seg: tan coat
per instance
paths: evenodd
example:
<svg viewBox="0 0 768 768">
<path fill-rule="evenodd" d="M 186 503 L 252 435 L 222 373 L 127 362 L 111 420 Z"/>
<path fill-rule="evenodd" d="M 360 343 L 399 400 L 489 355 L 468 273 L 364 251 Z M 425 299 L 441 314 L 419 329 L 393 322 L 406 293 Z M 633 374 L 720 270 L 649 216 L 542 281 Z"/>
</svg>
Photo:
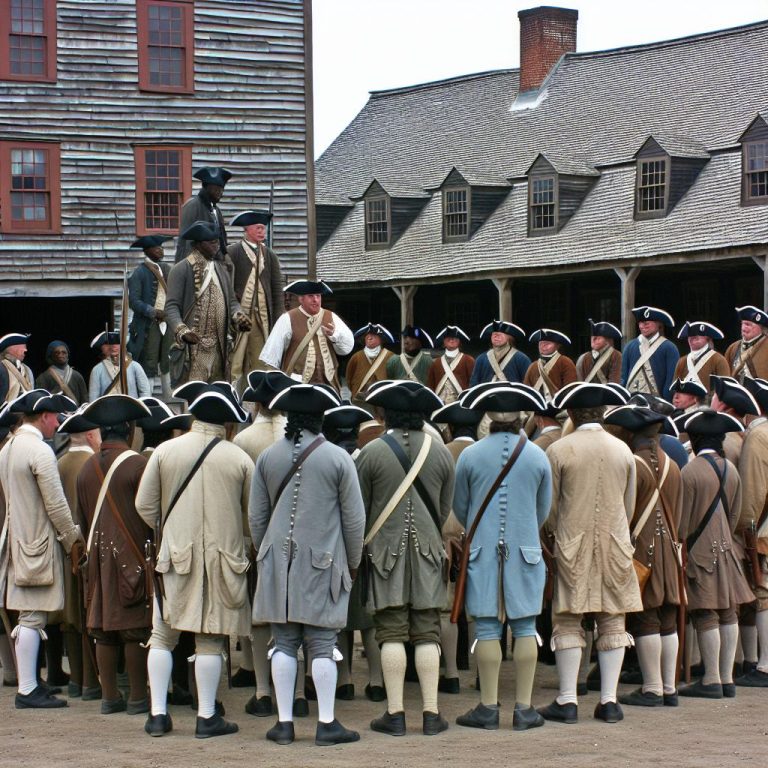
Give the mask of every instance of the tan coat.
<svg viewBox="0 0 768 768">
<path fill-rule="evenodd" d="M 749 359 L 746 366 L 753 378 L 764 378 L 768 377 L 768 341 L 764 335 L 759 342 L 756 342 L 756 349 Z M 739 381 L 743 381 L 746 372 L 743 367 L 738 374 L 734 373 L 739 366 L 741 340 L 737 340 L 728 346 L 725 354 L 726 360 L 730 368 L 731 375 L 736 375 Z"/>
<path fill-rule="evenodd" d="M 0 556 L 0 606 L 13 610 L 58 612 L 64 608 L 64 551 L 68 552 L 76 541 L 83 541 L 80 529 L 74 522 L 64 494 L 54 453 L 43 441 L 41 433 L 31 426 L 22 424 L 0 452 L 0 481 L 7 504 L 7 540 Z"/>
<path fill-rule="evenodd" d="M 632 563 L 634 548 L 631 542 L 628 522 L 635 510 L 636 476 L 634 456 L 625 444 L 596 425 L 588 425 L 555 442 L 546 452 L 552 467 L 553 496 L 548 526 L 555 533 L 555 552 L 558 570 L 553 605 L 553 612 L 581 614 L 591 612 L 620 613 L 640 611 L 643 607 L 637 580 Z"/>
<path fill-rule="evenodd" d="M 277 441 L 285 436 L 286 417 L 276 412 L 273 418 L 259 414 L 255 417 L 255 421 L 233 438 L 232 442 L 246 453 L 254 463 L 262 452 Z"/>
<path fill-rule="evenodd" d="M 367 357 L 364 350 L 360 350 L 351 356 L 347 364 L 345 376 L 352 400 L 357 403 L 362 399 L 358 397 L 363 380 L 373 366 L 381 358 L 378 367 L 365 384 L 365 391 L 373 383 L 387 378 L 387 361 L 394 354 L 390 351 L 382 348 L 377 357 L 372 360 Z"/>
<path fill-rule="evenodd" d="M 163 618 L 174 629 L 205 634 L 248 634 L 250 627 L 250 608 L 248 600 L 246 571 L 248 567 L 243 536 L 247 529 L 247 513 L 253 463 L 240 448 L 223 440 L 210 453 L 183 493 L 164 527 L 156 568 L 163 575 L 166 594 L 163 609 Z M 196 420 L 188 433 L 163 443 L 151 455 L 140 484 L 136 499 L 136 511 L 150 527 L 154 527 L 162 515 L 163 520 L 171 501 L 205 447 L 215 437 L 224 437 L 224 428 Z"/>
<path fill-rule="evenodd" d="M 540 435 L 532 442 L 546 452 L 550 445 L 551 445 L 557 441 L 562 437 L 563 428 L 559 426 L 555 427 L 554 426 L 546 432 Z"/>
<path fill-rule="evenodd" d="M 724 356 L 717 352 L 702 366 L 697 375 L 703 386 L 710 392 L 710 379 L 711 375 L 725 376 L 730 376 L 730 368 L 728 363 Z M 674 378 L 684 380 L 688 378 L 688 367 L 687 362 L 689 355 L 684 355 L 679 359 L 674 372 Z"/>
<path fill-rule="evenodd" d="M 600 371 L 606 382 L 619 383 L 621 378 L 622 359 L 622 355 L 619 350 L 615 349 L 611 353 L 610 357 Z M 578 380 L 585 381 L 594 366 L 595 362 L 591 350 L 584 353 L 577 359 L 576 366 Z M 592 380 L 598 383 L 603 383 L 603 380 L 598 373 Z"/>
<path fill-rule="evenodd" d="M 763 417 L 754 420 L 748 425 L 743 441 L 741 453 L 738 464 L 738 470 L 742 483 L 742 495 L 741 512 L 737 526 L 738 532 L 749 528 L 752 522 L 757 524 L 760 519 L 768 497 L 768 419 Z"/>
</svg>

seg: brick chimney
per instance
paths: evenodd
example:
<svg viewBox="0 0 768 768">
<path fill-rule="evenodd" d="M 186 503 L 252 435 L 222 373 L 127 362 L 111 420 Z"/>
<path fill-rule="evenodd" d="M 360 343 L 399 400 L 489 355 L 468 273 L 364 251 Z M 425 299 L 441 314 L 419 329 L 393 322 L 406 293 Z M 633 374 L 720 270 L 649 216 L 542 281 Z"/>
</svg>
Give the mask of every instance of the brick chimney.
<svg viewBox="0 0 768 768">
<path fill-rule="evenodd" d="M 518 16 L 520 24 L 520 72 L 519 93 L 538 89 L 553 67 L 563 54 L 576 51 L 576 46 L 578 11 L 558 7 L 542 6 L 535 8 L 519 11 Z"/>
</svg>

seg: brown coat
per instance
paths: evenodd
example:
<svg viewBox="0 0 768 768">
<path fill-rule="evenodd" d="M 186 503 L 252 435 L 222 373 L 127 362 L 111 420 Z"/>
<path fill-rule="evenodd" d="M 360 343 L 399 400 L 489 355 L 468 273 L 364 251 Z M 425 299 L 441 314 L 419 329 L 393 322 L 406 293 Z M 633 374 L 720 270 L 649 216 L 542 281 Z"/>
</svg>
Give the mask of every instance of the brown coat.
<svg viewBox="0 0 768 768">
<path fill-rule="evenodd" d="M 152 613 L 145 589 L 144 566 L 123 532 L 106 498 L 97 519 L 88 558 L 87 581 L 87 625 L 89 629 L 112 631 L 151 627 Z M 145 543 L 152 533 L 136 512 L 134 500 L 147 460 L 137 454 L 126 460 L 118 467 L 110 481 L 109 489 L 124 524 L 139 554 L 143 556 Z M 94 523 L 97 502 L 102 480 L 117 457 L 129 448 L 124 442 L 103 442 L 100 451 L 88 460 L 78 476 L 77 485 L 78 506 L 87 520 L 89 532 Z"/>
<path fill-rule="evenodd" d="M 725 496 L 729 503 L 730 513 L 727 517 L 721 501 L 704 531 L 689 551 L 686 572 L 689 609 L 725 609 L 734 605 L 753 602 L 754 596 L 746 581 L 740 561 L 733 549 L 732 534 L 739 518 L 741 503 L 741 481 L 734 465 L 719 456 L 714 456 L 721 473 L 726 465 Z M 703 456 L 699 454 L 682 470 L 683 496 L 682 512 L 679 532 L 682 540 L 686 540 L 697 528 L 718 491 L 719 484 L 715 473 Z"/>
<path fill-rule="evenodd" d="M 359 399 L 358 395 L 364 378 L 375 363 L 381 359 L 377 369 L 369 378 L 365 385 L 366 390 L 373 383 L 387 378 L 386 368 L 388 359 L 392 356 L 393 352 L 382 348 L 379 354 L 374 360 L 370 360 L 362 349 L 351 356 L 346 366 L 346 382 L 353 400 Z"/>
<path fill-rule="evenodd" d="M 553 367 L 548 376 L 555 389 L 549 391 L 549 395 L 552 396 L 566 385 L 578 380 L 577 372 L 574 362 L 567 356 L 561 355 Z M 539 378 L 539 372 L 538 361 L 534 361 L 529 367 L 525 375 L 523 383 L 535 388 Z"/>
<path fill-rule="evenodd" d="M 703 366 L 699 371 L 697 375 L 703 386 L 710 392 L 710 375 L 726 376 L 730 376 L 730 367 L 725 357 L 716 351 Z M 684 355 L 679 359 L 674 372 L 674 379 L 685 380 L 688 376 L 688 367 L 687 362 L 689 355 Z"/>
<path fill-rule="evenodd" d="M 642 596 L 645 609 L 680 603 L 678 562 L 674 546 L 669 533 L 670 523 L 673 527 L 673 537 L 677 539 L 682 507 L 682 485 L 680 469 L 657 445 L 658 470 L 653 469 L 651 445 L 649 439 L 635 443 L 635 452 L 637 468 L 637 493 L 634 514 L 630 529 L 633 533 L 639 519 L 651 499 L 667 462 L 669 467 L 656 504 L 641 531 L 637 533 L 635 543 L 635 558 L 652 569 Z"/>
<path fill-rule="evenodd" d="M 264 329 L 267 334 L 274 324 L 276 320 L 285 310 L 283 287 L 283 279 L 278 258 L 271 249 L 262 244 L 259 247 L 259 259 L 263 260 L 264 266 L 260 276 L 260 280 L 266 300 L 269 327 Z M 227 247 L 227 253 L 234 266 L 233 288 L 238 302 L 242 301 L 244 291 L 251 273 L 254 267 L 245 251 L 241 240 Z"/>
<path fill-rule="evenodd" d="M 762 418 L 751 421 L 744 436 L 740 457 L 738 463 L 738 469 L 742 484 L 742 497 L 741 512 L 737 527 L 739 531 L 749 528 L 752 522 L 757 524 L 761 517 L 768 498 L 768 419 Z"/>
<path fill-rule="evenodd" d="M 753 354 L 748 361 L 747 366 L 753 378 L 768 378 L 768 342 L 765 335 L 756 344 L 756 348 Z M 730 368 L 731 375 L 736 375 L 735 371 L 739 364 L 739 355 L 741 340 L 737 340 L 728 346 L 725 355 L 726 360 Z M 742 369 L 737 377 L 742 382 L 745 371 Z"/>
<path fill-rule="evenodd" d="M 462 389 L 462 391 L 468 388 L 475 362 L 473 357 L 465 353 L 460 353 L 462 356 L 453 373 Z M 427 386 L 435 392 L 440 397 L 444 397 L 437 389 L 444 375 L 442 356 L 435 359 L 432 363 L 428 371 L 427 382 Z"/>
<path fill-rule="evenodd" d="M 562 437 L 563 428 L 559 426 L 552 428 L 538 437 L 532 442 L 546 452 L 550 445 L 551 445 L 557 441 Z"/>
<path fill-rule="evenodd" d="M 290 376 L 294 374 L 303 375 L 309 344 L 304 348 L 289 371 L 288 366 L 295 352 L 308 332 L 307 316 L 297 307 L 288 312 L 291 326 L 291 338 L 288 346 L 284 351 L 281 363 L 281 370 Z M 327 344 L 329 353 L 333 361 L 336 372 L 333 381 L 327 382 L 324 369 L 322 354 L 318 337 L 320 330 L 309 343 L 313 345 L 315 354 L 315 369 L 308 383 L 318 383 L 329 384 L 338 390 L 339 386 L 338 377 L 338 360 L 332 342 Z M 322 325 L 333 324 L 331 311 L 327 309 L 321 309 L 322 315 Z"/>
<path fill-rule="evenodd" d="M 614 349 L 609 358 L 606 364 L 602 367 L 601 372 L 605 377 L 607 382 L 620 383 L 621 376 L 622 356 L 620 350 Z M 578 358 L 576 365 L 578 380 L 584 381 L 594 366 L 595 361 L 592 355 L 591 351 L 587 351 Z M 600 377 L 598 375 L 592 380 L 598 383 L 602 383 Z"/>
</svg>

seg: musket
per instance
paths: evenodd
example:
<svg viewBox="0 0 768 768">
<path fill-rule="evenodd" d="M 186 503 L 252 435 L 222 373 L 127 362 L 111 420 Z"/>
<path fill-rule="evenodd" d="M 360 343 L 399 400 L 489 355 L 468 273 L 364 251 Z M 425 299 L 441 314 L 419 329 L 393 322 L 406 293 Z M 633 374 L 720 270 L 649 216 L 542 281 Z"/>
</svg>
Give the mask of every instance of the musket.
<svg viewBox="0 0 768 768">
<path fill-rule="evenodd" d="M 128 266 L 126 261 L 124 268 L 122 294 L 120 328 L 120 354 L 119 377 L 120 385 L 122 393 L 128 395 L 127 372 L 126 360 L 127 355 L 128 319 Z"/>
<path fill-rule="evenodd" d="M 274 191 L 275 187 L 274 180 L 270 181 L 270 192 L 268 209 L 270 214 L 273 214 L 274 200 Z M 268 228 L 267 241 L 267 245 L 271 251 L 272 247 L 273 237 L 274 223 Z"/>
</svg>

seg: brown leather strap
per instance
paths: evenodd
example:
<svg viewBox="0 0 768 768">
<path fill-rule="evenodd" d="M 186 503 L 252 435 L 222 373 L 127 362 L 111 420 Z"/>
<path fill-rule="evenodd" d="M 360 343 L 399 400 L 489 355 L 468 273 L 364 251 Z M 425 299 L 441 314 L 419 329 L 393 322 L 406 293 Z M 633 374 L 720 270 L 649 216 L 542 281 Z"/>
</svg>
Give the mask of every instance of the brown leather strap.
<svg viewBox="0 0 768 768">
<path fill-rule="evenodd" d="M 306 460 L 312 452 L 314 452 L 319 446 L 325 442 L 325 436 L 319 435 L 298 457 L 284 477 L 279 487 L 272 508 L 276 507 L 286 487 L 294 475 Z"/>
</svg>

